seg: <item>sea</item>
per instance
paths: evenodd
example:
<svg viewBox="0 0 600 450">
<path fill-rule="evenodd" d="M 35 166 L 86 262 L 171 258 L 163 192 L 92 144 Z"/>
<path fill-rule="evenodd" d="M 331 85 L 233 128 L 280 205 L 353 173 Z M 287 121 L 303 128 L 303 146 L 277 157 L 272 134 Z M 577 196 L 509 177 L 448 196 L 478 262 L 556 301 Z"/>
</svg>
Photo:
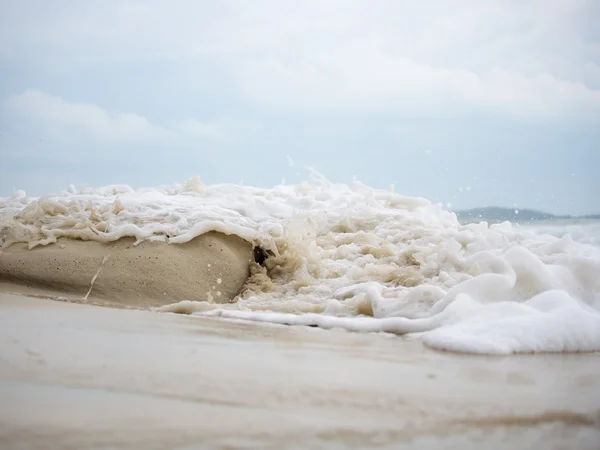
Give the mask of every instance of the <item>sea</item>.
<svg viewBox="0 0 600 450">
<path fill-rule="evenodd" d="M 16 242 L 26 242 L 30 248 L 53 244 L 61 237 L 108 242 L 130 235 L 138 242 L 152 240 L 181 245 L 210 230 L 238 236 L 252 243 L 266 259 L 253 267 L 246 288 L 232 303 L 218 304 L 200 297 L 157 309 L 160 313 L 186 308 L 192 315 L 373 333 L 390 333 L 420 340 L 428 347 L 452 352 L 498 355 L 539 352 L 587 352 L 600 350 L 600 220 L 564 220 L 523 223 L 460 223 L 455 214 L 424 198 L 408 197 L 390 190 L 375 189 L 357 181 L 351 184 L 335 184 L 314 171 L 310 179 L 303 183 L 262 188 L 230 184 L 205 185 L 197 176 L 181 184 L 138 189 L 123 185 L 79 189 L 72 186 L 57 194 L 32 197 L 20 190 L 0 200 L 0 244 L 4 247 Z"/>
</svg>

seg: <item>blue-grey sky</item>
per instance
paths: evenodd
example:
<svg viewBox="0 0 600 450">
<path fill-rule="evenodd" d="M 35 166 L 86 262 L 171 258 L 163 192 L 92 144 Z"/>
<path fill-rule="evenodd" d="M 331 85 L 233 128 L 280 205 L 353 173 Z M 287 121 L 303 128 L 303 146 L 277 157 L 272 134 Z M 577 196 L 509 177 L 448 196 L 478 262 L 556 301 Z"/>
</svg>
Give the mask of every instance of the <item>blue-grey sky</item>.
<svg viewBox="0 0 600 450">
<path fill-rule="evenodd" d="M 71 184 L 93 186 L 117 183 L 140 187 L 181 182 L 197 174 L 207 183 L 234 182 L 268 187 L 282 182 L 295 183 L 308 178 L 305 166 L 312 166 L 332 181 L 349 183 L 355 178 L 374 187 L 386 188 L 393 183 L 397 192 L 463 208 L 486 205 L 532 207 L 557 213 L 584 214 L 600 211 L 600 2 L 593 0 L 426 0 L 418 2 L 396 0 L 258 1 L 145 0 L 0 0 L 0 197 L 22 188 L 34 196 L 59 191 Z"/>
</svg>

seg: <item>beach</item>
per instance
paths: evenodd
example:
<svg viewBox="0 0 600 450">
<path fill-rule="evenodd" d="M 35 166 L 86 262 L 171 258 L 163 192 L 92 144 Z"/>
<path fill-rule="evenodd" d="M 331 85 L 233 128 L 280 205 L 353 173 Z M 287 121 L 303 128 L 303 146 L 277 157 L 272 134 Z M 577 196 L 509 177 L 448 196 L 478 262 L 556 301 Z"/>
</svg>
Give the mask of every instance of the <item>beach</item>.
<svg viewBox="0 0 600 450">
<path fill-rule="evenodd" d="M 311 184 L 263 189 L 232 185 L 205 186 L 198 180 L 181 185 L 137 190 L 122 185 L 68 192 L 37 198 L 20 191 L 0 201 L 0 447 L 10 449 L 78 449 L 383 448 L 596 448 L 600 435 L 600 296 L 600 249 L 596 246 L 597 222 L 544 230 L 505 223 L 460 224 L 455 215 L 428 201 L 357 185 L 336 185 L 319 178 Z"/>
<path fill-rule="evenodd" d="M 0 8 L 0 450 L 286 450 L 403 449 L 446 450 L 600 450 L 600 26 L 600 1 L 300 1 L 12 0 Z"/>
<path fill-rule="evenodd" d="M 595 448 L 600 437 L 600 380 L 597 376 L 600 354 L 519 355 L 505 358 L 449 354 L 425 348 L 420 342 L 386 334 L 364 334 L 314 328 L 259 324 L 84 305 L 3 293 L 0 297 L 2 349 L 0 363 L 0 446 L 7 449 L 28 448 L 95 449 L 99 448 L 148 449 L 225 448 L 403 448 L 481 448 L 526 448 L 543 444 L 546 448 Z"/>
</svg>

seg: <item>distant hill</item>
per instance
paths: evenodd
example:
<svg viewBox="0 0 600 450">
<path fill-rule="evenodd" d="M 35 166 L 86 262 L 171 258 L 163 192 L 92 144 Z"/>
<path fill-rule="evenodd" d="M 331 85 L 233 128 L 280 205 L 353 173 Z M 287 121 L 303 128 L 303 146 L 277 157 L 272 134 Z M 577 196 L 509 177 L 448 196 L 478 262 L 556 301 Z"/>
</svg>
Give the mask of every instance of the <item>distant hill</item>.
<svg viewBox="0 0 600 450">
<path fill-rule="evenodd" d="M 530 221 L 549 220 L 572 219 L 600 219 L 600 214 L 581 216 L 557 215 L 531 209 L 522 209 L 495 207 L 484 207 L 465 210 L 455 211 L 455 213 L 461 222 L 477 222 L 481 221 L 494 222 L 501 222 L 506 221 L 517 222 Z"/>
</svg>

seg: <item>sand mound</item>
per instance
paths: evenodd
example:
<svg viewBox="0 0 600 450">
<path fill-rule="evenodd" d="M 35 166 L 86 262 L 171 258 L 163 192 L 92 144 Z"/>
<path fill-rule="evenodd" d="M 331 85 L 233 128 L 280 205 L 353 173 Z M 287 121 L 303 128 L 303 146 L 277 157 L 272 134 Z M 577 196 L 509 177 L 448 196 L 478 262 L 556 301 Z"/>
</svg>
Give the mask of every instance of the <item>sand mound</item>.
<svg viewBox="0 0 600 450">
<path fill-rule="evenodd" d="M 75 295 L 82 300 L 124 305 L 143 306 L 158 306 L 182 300 L 204 300 L 222 303 L 231 301 L 240 291 L 249 275 L 249 268 L 253 257 L 251 244 L 238 237 L 210 231 L 184 244 L 167 244 L 163 242 L 145 241 L 134 247 L 135 238 L 126 238 L 110 243 L 61 239 L 55 244 L 29 250 L 25 244 L 14 244 L 0 253 L 0 280 L 35 288 L 41 288 Z"/>
</svg>

